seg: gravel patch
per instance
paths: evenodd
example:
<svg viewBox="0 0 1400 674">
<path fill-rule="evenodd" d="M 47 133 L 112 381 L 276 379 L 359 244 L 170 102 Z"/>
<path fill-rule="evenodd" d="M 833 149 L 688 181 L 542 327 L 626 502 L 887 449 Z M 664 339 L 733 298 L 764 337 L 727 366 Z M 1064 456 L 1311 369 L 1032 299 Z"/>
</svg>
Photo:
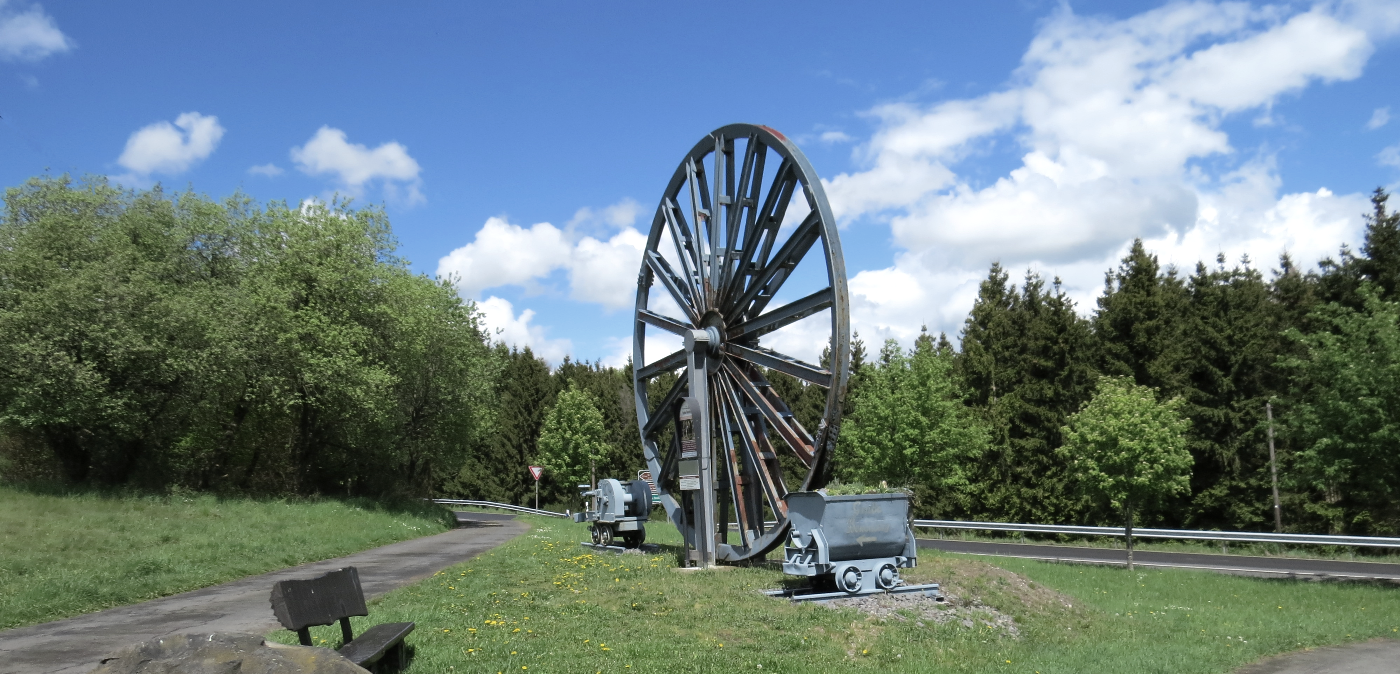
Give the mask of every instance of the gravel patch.
<svg viewBox="0 0 1400 674">
<path fill-rule="evenodd" d="M 854 608 L 867 615 L 880 620 L 912 621 L 918 626 L 955 624 L 968 629 L 992 630 L 999 635 L 1020 638 L 1020 630 L 1012 617 L 991 606 L 984 604 L 975 597 L 961 597 L 944 591 L 940 600 L 924 596 L 923 593 L 912 592 L 905 594 L 879 594 L 829 600 L 820 603 L 832 608 Z"/>
</svg>

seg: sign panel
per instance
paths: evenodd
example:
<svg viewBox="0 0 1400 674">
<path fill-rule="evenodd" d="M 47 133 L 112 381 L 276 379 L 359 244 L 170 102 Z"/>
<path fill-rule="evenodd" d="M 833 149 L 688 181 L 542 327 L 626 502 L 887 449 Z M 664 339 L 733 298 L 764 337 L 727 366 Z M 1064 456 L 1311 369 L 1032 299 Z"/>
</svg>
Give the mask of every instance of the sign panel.
<svg viewBox="0 0 1400 674">
<path fill-rule="evenodd" d="M 534 479 L 537 481 L 541 479 L 543 471 L 543 468 L 538 466 L 529 466 L 529 470 Z"/>
<path fill-rule="evenodd" d="M 679 478 L 680 490 L 686 491 L 691 490 L 697 490 L 701 489 L 700 476 L 682 476 Z"/>
<path fill-rule="evenodd" d="M 646 482 L 651 490 L 653 504 L 660 502 L 660 497 L 655 480 L 652 474 L 649 470 L 642 470 L 637 472 L 637 478 Z"/>
</svg>

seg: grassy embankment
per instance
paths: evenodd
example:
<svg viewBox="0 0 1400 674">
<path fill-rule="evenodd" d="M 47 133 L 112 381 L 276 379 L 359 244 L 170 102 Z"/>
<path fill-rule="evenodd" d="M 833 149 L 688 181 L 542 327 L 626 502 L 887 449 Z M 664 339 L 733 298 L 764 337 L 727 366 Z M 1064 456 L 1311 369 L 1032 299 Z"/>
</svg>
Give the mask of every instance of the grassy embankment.
<svg viewBox="0 0 1400 674">
<path fill-rule="evenodd" d="M 396 508 L 367 501 L 218 499 L 212 496 L 155 497 L 41 494 L 0 486 L 0 629 L 42 622 L 160 597 L 299 564 L 326 559 L 447 530 L 449 515 L 438 507 L 408 503 Z"/>
<path fill-rule="evenodd" d="M 1224 672 L 1273 653 L 1399 634 L 1400 590 L 1391 587 L 1252 579 L 1181 570 L 1146 570 L 1130 574 L 1123 569 L 982 558 L 924 552 L 911 580 L 941 582 L 957 598 L 958 618 L 940 625 L 907 613 L 904 618 L 875 619 L 850 608 L 798 605 L 757 595 L 757 589 L 779 585 L 783 576 L 771 568 L 736 568 L 707 572 L 679 572 L 675 568 L 676 531 L 658 522 L 651 527 L 651 540 L 670 546 L 654 556 L 593 554 L 575 544 L 585 535 L 582 525 L 530 517 L 534 530 L 479 558 L 373 602 L 368 619 L 355 619 L 357 631 L 377 622 L 414 620 L 419 628 L 408 638 L 415 651 L 409 674 L 487 672 L 665 672 L 762 670 L 806 674 L 816 671 L 1119 672 Z M 1018 637 L 983 621 L 991 617 L 979 604 L 1016 618 Z M 339 640 L 337 628 L 314 631 L 330 647 Z M 296 636 L 283 630 L 269 636 L 291 644 Z"/>
</svg>

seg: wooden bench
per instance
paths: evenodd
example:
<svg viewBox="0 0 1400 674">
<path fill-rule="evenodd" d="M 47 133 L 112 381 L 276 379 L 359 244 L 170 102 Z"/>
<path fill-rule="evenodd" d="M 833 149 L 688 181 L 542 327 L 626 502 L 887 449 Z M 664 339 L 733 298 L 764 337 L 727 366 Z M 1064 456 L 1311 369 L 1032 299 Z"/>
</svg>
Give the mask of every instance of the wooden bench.
<svg viewBox="0 0 1400 674">
<path fill-rule="evenodd" d="M 392 663 L 396 670 L 405 664 L 403 639 L 416 627 L 414 622 L 380 624 L 371 628 L 355 639 L 350 626 L 349 616 L 367 616 L 368 612 L 356 567 L 348 567 L 308 580 L 286 580 L 275 583 L 271 595 L 272 610 L 285 629 L 297 632 L 301 645 L 312 646 L 310 626 L 327 626 L 339 621 L 344 642 L 338 652 L 361 667 L 371 668 L 384 661 Z"/>
</svg>

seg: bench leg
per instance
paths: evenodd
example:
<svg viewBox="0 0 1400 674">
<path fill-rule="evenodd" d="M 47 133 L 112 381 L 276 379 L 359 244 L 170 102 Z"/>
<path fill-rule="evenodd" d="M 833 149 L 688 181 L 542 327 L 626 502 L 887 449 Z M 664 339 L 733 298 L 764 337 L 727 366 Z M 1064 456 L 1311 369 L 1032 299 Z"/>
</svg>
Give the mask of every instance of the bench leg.
<svg viewBox="0 0 1400 674">
<path fill-rule="evenodd" d="M 300 644 L 304 646 L 311 646 L 313 645 L 309 629 L 309 627 L 304 627 L 297 631 L 299 638 Z"/>
</svg>

